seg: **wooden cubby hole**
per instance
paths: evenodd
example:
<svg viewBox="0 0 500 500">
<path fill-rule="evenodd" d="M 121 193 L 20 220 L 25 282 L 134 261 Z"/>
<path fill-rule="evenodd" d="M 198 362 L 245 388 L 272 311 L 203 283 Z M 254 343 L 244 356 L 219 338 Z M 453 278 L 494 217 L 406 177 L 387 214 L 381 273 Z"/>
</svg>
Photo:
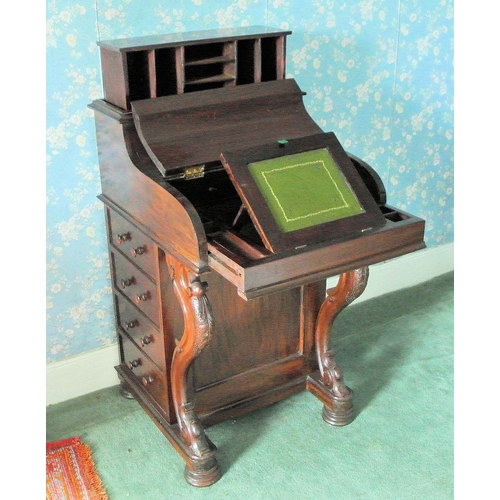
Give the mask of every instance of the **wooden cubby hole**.
<svg viewBox="0 0 500 500">
<path fill-rule="evenodd" d="M 131 101 L 185 93 L 208 89 L 283 79 L 285 70 L 285 47 L 286 33 L 272 36 L 260 36 L 237 38 L 230 40 L 204 40 L 199 43 L 190 43 L 165 46 L 123 49 L 117 52 L 101 46 L 102 64 L 113 71 L 106 71 L 114 77 L 104 79 L 105 99 L 121 108 L 129 109 Z"/>
</svg>

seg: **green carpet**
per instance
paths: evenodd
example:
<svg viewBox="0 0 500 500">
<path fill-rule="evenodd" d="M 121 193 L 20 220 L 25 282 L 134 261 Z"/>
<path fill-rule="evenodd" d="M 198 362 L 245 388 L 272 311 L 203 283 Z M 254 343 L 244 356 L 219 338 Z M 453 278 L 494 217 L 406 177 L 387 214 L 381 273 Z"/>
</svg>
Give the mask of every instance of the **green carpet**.
<svg viewBox="0 0 500 500">
<path fill-rule="evenodd" d="M 453 499 L 453 307 L 453 274 L 449 273 L 417 286 L 350 306 L 338 318 L 333 339 L 338 361 L 344 372 L 346 383 L 353 389 L 356 418 L 350 425 L 341 428 L 331 427 L 321 419 L 322 404 L 310 393 L 304 392 L 234 421 L 227 421 L 207 429 L 207 434 L 218 448 L 218 459 L 224 476 L 211 487 L 198 489 L 187 484 L 183 478 L 184 462 L 136 402 L 126 400 L 119 395 L 117 388 L 110 388 L 47 407 L 47 440 L 52 441 L 78 435 L 91 447 L 96 465 L 110 500 L 219 499 L 255 500 L 290 499 L 297 500 L 322 499 L 427 500 Z"/>
</svg>

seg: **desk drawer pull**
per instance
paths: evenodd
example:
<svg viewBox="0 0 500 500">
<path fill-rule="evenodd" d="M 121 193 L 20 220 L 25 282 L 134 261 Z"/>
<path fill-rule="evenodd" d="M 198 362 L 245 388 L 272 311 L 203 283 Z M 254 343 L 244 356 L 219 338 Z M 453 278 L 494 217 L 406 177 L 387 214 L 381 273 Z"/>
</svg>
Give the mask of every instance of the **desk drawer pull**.
<svg viewBox="0 0 500 500">
<path fill-rule="evenodd" d="M 150 376 L 146 376 L 142 377 L 142 384 L 145 386 L 151 385 L 154 381 L 153 377 L 149 375 Z"/>
<path fill-rule="evenodd" d="M 121 281 L 121 285 L 122 289 L 124 289 L 129 286 L 133 285 L 135 282 L 134 276 L 130 278 L 122 279 Z"/>
<path fill-rule="evenodd" d="M 135 300 L 137 304 L 139 304 L 146 301 L 150 298 L 149 293 L 150 292 L 146 292 L 144 293 L 138 294 L 135 296 Z"/>
<path fill-rule="evenodd" d="M 127 330 L 135 328 L 138 324 L 138 321 L 134 319 L 135 320 L 129 321 L 124 321 L 125 329 Z"/>
<path fill-rule="evenodd" d="M 138 247 L 130 249 L 133 256 L 134 257 L 136 257 L 145 253 L 145 247 L 141 246 Z"/>
<path fill-rule="evenodd" d="M 143 337 L 140 338 L 140 340 L 141 346 L 143 347 L 149 344 L 153 341 L 153 336 L 151 335 Z"/>
<path fill-rule="evenodd" d="M 132 369 L 135 368 L 141 365 L 142 363 L 140 358 L 133 360 L 128 363 L 130 370 L 134 370 Z"/>
<path fill-rule="evenodd" d="M 130 232 L 126 232 L 128 233 L 117 234 L 116 239 L 118 244 L 121 244 L 132 239 L 131 236 Z"/>
</svg>

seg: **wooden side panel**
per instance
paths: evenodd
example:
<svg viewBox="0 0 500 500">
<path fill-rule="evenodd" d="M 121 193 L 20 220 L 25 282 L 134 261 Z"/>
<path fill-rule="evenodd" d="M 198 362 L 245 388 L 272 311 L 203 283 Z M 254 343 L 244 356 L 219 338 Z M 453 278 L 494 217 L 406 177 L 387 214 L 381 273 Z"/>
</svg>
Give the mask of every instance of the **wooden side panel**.
<svg viewBox="0 0 500 500">
<path fill-rule="evenodd" d="M 154 181 L 140 171 L 132 161 L 128 152 L 125 138 L 133 127 L 133 123 L 121 123 L 117 120 L 100 112 L 96 112 L 97 139 L 101 172 L 102 200 L 133 220 L 138 225 L 160 246 L 171 252 L 180 260 L 197 272 L 206 271 L 208 259 L 206 237 L 199 216 L 189 201 L 173 188 L 167 184 L 162 185 Z"/>
<path fill-rule="evenodd" d="M 291 291 L 247 302 L 237 295 L 235 287 L 215 272 L 205 278 L 209 285 L 208 297 L 212 307 L 215 324 L 213 328 L 211 341 L 195 362 L 194 383 L 197 388 L 212 384 L 242 373 L 246 371 L 298 353 L 302 347 L 300 314 L 301 304 L 301 292 L 300 287 Z"/>
<path fill-rule="evenodd" d="M 207 294 L 213 311 L 214 325 L 210 342 L 192 365 L 192 382 L 195 390 L 194 397 L 197 412 L 211 423 L 236 416 L 281 399 L 293 393 L 304 389 L 306 375 L 318 369 L 314 348 L 314 330 L 316 317 L 325 295 L 325 282 L 321 281 L 307 286 L 290 289 L 248 302 L 237 296 L 235 288 L 218 274 L 212 273 L 206 277 L 209 286 Z"/>
<path fill-rule="evenodd" d="M 126 65 L 126 54 L 103 48 L 101 48 L 101 60 L 104 94 L 104 98 L 109 102 L 119 107 L 127 108 L 128 86 L 128 73 Z"/>
</svg>

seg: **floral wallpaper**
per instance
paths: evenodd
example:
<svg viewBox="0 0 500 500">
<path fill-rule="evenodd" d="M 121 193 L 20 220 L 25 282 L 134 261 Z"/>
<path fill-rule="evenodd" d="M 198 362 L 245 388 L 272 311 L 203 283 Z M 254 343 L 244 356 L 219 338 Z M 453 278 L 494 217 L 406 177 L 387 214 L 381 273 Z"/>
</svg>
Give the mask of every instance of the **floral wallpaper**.
<svg viewBox="0 0 500 500">
<path fill-rule="evenodd" d="M 102 204 L 97 199 L 100 186 L 93 113 L 86 107 L 92 100 L 102 98 L 99 52 L 95 41 L 115 38 L 248 25 L 263 25 L 293 30 L 287 41 L 287 76 L 294 78 L 306 93 L 306 108 L 324 131 L 334 131 L 345 148 L 373 166 L 384 180 L 390 203 L 426 219 L 426 242 L 429 248 L 453 242 L 453 125 L 454 121 L 453 54 L 453 0 L 447 0 L 200 0 L 82 0 L 78 2 L 51 0 L 46 3 L 46 38 L 47 236 L 47 363 L 59 361 L 115 342 L 109 269 Z"/>
</svg>

